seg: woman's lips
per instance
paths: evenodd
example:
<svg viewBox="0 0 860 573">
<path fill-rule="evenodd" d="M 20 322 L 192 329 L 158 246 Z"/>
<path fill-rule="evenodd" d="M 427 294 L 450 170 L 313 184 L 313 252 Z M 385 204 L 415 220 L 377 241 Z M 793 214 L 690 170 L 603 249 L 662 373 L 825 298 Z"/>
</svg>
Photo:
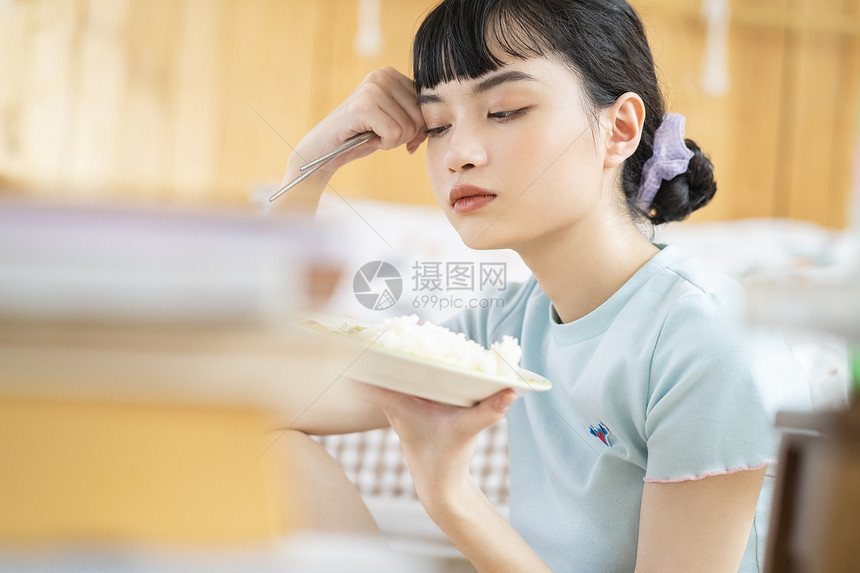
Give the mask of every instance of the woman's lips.
<svg viewBox="0 0 860 573">
<path fill-rule="evenodd" d="M 496 198 L 496 194 L 480 187 L 469 185 L 459 185 L 452 188 L 449 194 L 449 201 L 455 213 L 462 214 L 468 213 L 484 207 Z"/>
<path fill-rule="evenodd" d="M 493 201 L 496 196 L 494 195 L 478 195 L 465 197 L 456 201 L 453 207 L 454 213 L 463 214 L 471 212 L 481 208 Z"/>
</svg>

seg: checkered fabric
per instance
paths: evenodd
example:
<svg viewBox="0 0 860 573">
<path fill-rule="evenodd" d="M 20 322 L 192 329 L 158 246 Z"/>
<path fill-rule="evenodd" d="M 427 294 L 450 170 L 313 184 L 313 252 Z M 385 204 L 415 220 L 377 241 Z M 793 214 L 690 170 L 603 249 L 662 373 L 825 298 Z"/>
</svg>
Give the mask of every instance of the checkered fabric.
<svg viewBox="0 0 860 573">
<path fill-rule="evenodd" d="M 362 495 L 390 497 L 416 497 L 413 484 L 404 458 L 399 447 L 399 438 L 391 428 L 343 435 L 320 436 L 316 438 L 342 466 L 347 475 L 356 485 Z M 470 468 L 472 476 L 491 502 L 497 505 L 507 505 L 509 493 L 509 483 L 506 421 L 503 420 L 479 434 L 475 453 Z"/>
</svg>

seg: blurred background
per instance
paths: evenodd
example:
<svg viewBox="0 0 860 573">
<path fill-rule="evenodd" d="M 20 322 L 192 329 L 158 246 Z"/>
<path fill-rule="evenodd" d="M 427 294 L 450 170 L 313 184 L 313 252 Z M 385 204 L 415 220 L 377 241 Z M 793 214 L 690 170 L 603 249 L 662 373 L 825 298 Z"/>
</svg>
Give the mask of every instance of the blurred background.
<svg viewBox="0 0 860 573">
<path fill-rule="evenodd" d="M 70 197 L 246 206 L 256 187 L 279 182 L 292 144 L 345 97 L 374 68 L 389 64 L 409 74 L 410 41 L 420 19 L 435 2 L 426 0 L 5 0 L 0 1 L 0 170 L 4 192 L 58 198 Z M 688 115 L 688 134 L 712 155 L 721 188 L 713 205 L 695 216 L 697 221 L 761 217 L 790 217 L 838 229 L 848 225 L 852 180 L 860 135 L 860 1 L 846 0 L 635 0 L 649 33 L 671 110 Z M 342 196 L 421 204 L 433 203 L 424 172 L 422 151 L 413 157 L 398 149 L 349 166 L 331 183 Z"/>
<path fill-rule="evenodd" d="M 280 450 L 269 430 L 286 427 L 310 408 L 349 408 L 355 400 L 337 381 L 356 357 L 284 326 L 294 313 L 308 311 L 373 320 L 414 312 L 434 322 L 455 312 L 455 294 L 480 303 L 500 296 L 499 289 L 430 293 L 420 287 L 421 269 L 449 264 L 501 263 L 511 283 L 529 274 L 513 252 L 470 252 L 436 206 L 425 175 L 423 147 L 412 157 L 402 149 L 374 154 L 339 171 L 323 198 L 316 224 L 261 214 L 282 177 L 291 148 L 375 68 L 390 65 L 410 74 L 410 38 L 435 0 L 0 0 L 0 460 L 0 569 L 7 571 L 246 571 L 252 562 L 256 570 L 325 571 L 470 571 L 469 566 L 422 510 L 391 430 L 320 439 L 356 484 L 399 558 L 364 539 L 296 538 L 290 450 Z M 632 0 L 645 22 L 670 110 L 687 115 L 687 134 L 712 156 L 720 189 L 715 201 L 688 222 L 657 229 L 656 240 L 673 243 L 748 286 L 751 322 L 786 326 L 786 340 L 807 376 L 816 412 L 847 409 L 852 384 L 860 392 L 860 351 L 850 372 L 849 358 L 860 334 L 860 0 Z M 819 508 L 812 517 L 796 512 L 797 530 L 819 532 L 807 538 L 784 526 L 771 554 L 790 555 L 802 537 L 806 564 L 825 554 L 856 565 L 851 537 L 860 511 L 860 436 L 854 430 L 852 446 L 829 458 L 797 448 L 793 456 L 814 461 L 792 490 L 778 491 L 783 508 L 810 491 L 801 506 Z M 505 428 L 502 423 L 481 436 L 472 469 L 489 499 L 504 513 L 508 496 Z M 389 261 L 403 277 L 403 293 L 391 308 L 365 307 L 357 301 L 353 276 L 368 261 Z M 853 422 L 783 420 L 782 426 L 859 428 L 856 405 Z M 373 295 L 386 293 L 387 284 L 374 283 Z"/>
</svg>

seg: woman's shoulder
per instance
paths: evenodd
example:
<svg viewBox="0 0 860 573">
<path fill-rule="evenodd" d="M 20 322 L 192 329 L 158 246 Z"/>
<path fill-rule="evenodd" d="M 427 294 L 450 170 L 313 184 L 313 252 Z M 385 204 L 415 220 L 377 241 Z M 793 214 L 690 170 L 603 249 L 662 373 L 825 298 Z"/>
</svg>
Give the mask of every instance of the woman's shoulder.
<svg viewBox="0 0 860 573">
<path fill-rule="evenodd" d="M 650 261 L 657 266 L 661 272 L 672 277 L 679 287 L 687 289 L 692 292 L 721 296 L 740 297 L 743 292 L 742 286 L 733 278 L 709 266 L 696 257 L 691 255 L 674 245 L 661 245 L 661 251 Z"/>
<path fill-rule="evenodd" d="M 701 352 L 710 347 L 712 351 L 744 348 L 747 338 L 746 310 L 743 287 L 736 280 L 711 268 L 696 258 L 687 254 L 675 247 L 667 246 L 652 260 L 658 267 L 647 291 L 637 302 L 641 307 L 650 306 L 652 313 L 652 323 L 658 330 L 655 352 L 668 349 L 675 357 L 680 353 Z"/>
<path fill-rule="evenodd" d="M 727 325 L 739 325 L 744 322 L 745 306 L 744 288 L 735 279 L 710 267 L 696 258 L 671 245 L 662 249 L 651 262 L 655 267 L 647 288 L 643 289 L 637 302 L 640 306 L 651 306 L 654 318 L 659 322 L 671 322 L 676 319 L 680 325 L 701 326 L 701 321 L 714 321 Z"/>
</svg>

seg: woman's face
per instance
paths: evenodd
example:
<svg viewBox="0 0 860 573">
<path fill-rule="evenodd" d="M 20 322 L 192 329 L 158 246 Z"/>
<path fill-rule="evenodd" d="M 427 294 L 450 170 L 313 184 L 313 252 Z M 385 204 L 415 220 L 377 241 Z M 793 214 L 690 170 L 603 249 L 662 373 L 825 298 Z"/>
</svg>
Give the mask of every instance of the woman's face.
<svg viewBox="0 0 860 573">
<path fill-rule="evenodd" d="M 575 74 L 564 65 L 546 57 L 526 60 L 509 60 L 506 65 L 477 79 L 444 83 L 419 93 L 419 101 L 428 130 L 427 168 L 434 195 L 467 246 L 480 249 L 511 248 L 518 250 L 540 244 L 594 213 L 604 185 L 603 153 L 594 121 L 584 105 L 587 99 Z"/>
</svg>

